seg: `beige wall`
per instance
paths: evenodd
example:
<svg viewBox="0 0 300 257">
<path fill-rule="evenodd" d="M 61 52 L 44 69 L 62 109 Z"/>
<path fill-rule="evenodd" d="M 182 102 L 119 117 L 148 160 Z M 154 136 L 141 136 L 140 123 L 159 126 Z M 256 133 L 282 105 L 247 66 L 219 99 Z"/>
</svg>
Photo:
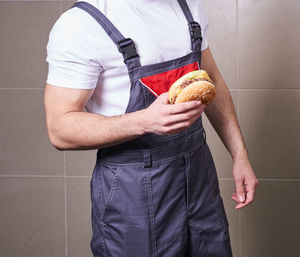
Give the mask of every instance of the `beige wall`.
<svg viewBox="0 0 300 257">
<path fill-rule="evenodd" d="M 300 0 L 205 0 L 210 22 L 209 40 L 213 53 L 230 89 L 252 162 L 260 183 L 255 202 L 246 209 L 236 211 L 230 195 L 234 190 L 230 157 L 222 143 L 204 117 L 205 126 L 218 171 L 221 190 L 229 220 L 232 245 L 235 257 L 299 257 L 300 227 L 299 215 L 300 209 L 300 83 L 298 78 L 300 62 Z M 95 157 L 95 151 L 83 152 L 58 152 L 49 143 L 46 132 L 43 102 L 43 90 L 47 74 L 46 55 L 47 38 L 51 27 L 60 14 L 71 6 L 72 2 L 58 1 L 0 1 L 0 150 L 0 257 L 85 257 L 92 256 L 89 249 L 89 241 L 91 236 L 89 190 L 89 182 Z"/>
</svg>

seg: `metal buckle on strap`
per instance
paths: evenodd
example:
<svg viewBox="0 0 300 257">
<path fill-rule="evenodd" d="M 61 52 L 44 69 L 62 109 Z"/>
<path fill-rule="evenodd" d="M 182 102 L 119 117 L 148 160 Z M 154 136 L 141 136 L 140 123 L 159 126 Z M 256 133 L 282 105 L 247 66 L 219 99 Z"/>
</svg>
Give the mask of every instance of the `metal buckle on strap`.
<svg viewBox="0 0 300 257">
<path fill-rule="evenodd" d="M 202 42 L 202 38 L 201 27 L 198 22 L 193 21 L 191 22 L 189 22 L 189 30 L 191 35 L 192 41 L 201 40 Z"/>
<path fill-rule="evenodd" d="M 124 58 L 124 62 L 125 62 L 130 59 L 136 57 L 138 57 L 138 54 L 137 54 L 134 42 L 130 38 L 127 38 L 123 39 L 117 43 L 118 48 L 119 52 L 121 52 Z"/>
</svg>

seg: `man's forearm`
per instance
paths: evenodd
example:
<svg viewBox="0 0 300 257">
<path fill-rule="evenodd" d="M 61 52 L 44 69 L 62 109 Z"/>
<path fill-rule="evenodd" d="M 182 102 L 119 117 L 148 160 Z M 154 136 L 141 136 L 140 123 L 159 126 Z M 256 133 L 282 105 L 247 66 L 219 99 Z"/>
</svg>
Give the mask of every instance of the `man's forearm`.
<svg viewBox="0 0 300 257">
<path fill-rule="evenodd" d="M 246 148 L 241 132 L 232 100 L 230 93 L 222 77 L 218 74 L 212 78 L 215 84 L 217 89 L 217 93 L 215 98 L 211 104 L 205 109 L 205 113 L 214 128 L 224 144 L 230 153 L 233 159 L 242 158 L 247 157 L 247 152 Z"/>
<path fill-rule="evenodd" d="M 212 103 L 205 109 L 205 113 L 217 133 L 225 146 L 230 153 L 233 159 L 248 158 L 246 147 L 241 133 L 234 107 L 230 93 L 223 78 L 219 71 L 211 52 L 209 47 L 202 52 L 201 68 L 207 71 L 209 75 L 213 81 L 216 87 L 216 96 Z"/>
<path fill-rule="evenodd" d="M 143 129 L 139 118 L 140 112 L 123 115 L 108 117 L 96 114 L 85 112 L 70 112 L 63 115 L 56 124 L 55 128 L 49 133 L 51 142 L 56 148 L 61 150 L 82 149 L 94 149 L 107 147 L 121 143 L 135 138 L 143 134 Z"/>
</svg>

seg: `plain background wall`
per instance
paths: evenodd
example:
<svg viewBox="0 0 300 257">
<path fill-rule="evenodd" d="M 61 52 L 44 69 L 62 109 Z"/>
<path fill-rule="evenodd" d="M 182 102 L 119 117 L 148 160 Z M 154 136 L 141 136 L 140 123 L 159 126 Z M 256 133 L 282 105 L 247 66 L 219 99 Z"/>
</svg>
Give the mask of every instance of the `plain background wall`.
<svg viewBox="0 0 300 257">
<path fill-rule="evenodd" d="M 300 0 L 204 0 L 209 17 L 209 41 L 212 51 L 229 87 L 253 166 L 260 183 L 257 192 L 255 202 L 245 209 L 236 212 L 231 196 L 234 189 L 232 177 L 232 162 L 230 156 L 205 117 L 204 118 L 208 139 L 217 167 L 222 195 L 229 220 L 233 252 L 235 257 L 299 257 L 300 227 L 299 215 L 300 211 L 300 85 L 299 79 L 300 53 Z M 86 257 L 91 256 L 89 245 L 91 235 L 89 183 L 95 159 L 95 151 L 59 152 L 50 145 L 46 130 L 43 101 L 43 92 L 47 75 L 46 46 L 50 29 L 61 14 L 72 5 L 74 1 L 0 1 L 0 178 L 0 257 Z"/>
</svg>

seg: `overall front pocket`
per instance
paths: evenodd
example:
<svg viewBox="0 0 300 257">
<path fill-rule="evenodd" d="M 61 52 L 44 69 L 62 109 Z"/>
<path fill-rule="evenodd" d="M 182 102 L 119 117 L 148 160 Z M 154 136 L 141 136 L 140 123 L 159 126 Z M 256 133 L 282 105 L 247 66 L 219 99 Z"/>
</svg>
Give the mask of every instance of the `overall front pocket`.
<svg viewBox="0 0 300 257">
<path fill-rule="evenodd" d="M 148 207 L 147 175 L 142 165 L 125 165 L 101 164 L 101 168 L 102 198 L 102 216 L 103 222 L 108 224 L 115 223 L 126 223 L 132 225 L 138 224 L 136 217 L 143 216 L 147 217 Z"/>
</svg>

